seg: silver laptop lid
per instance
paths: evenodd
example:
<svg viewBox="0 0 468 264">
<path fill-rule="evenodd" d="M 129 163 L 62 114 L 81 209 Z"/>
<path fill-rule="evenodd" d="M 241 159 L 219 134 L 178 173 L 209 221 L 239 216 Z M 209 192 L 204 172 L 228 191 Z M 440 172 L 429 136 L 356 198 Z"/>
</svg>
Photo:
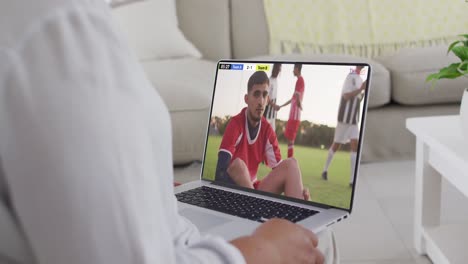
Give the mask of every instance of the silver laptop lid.
<svg viewBox="0 0 468 264">
<path fill-rule="evenodd" d="M 324 63 L 277 61 L 226 61 L 218 62 L 202 171 L 202 179 L 218 184 L 312 205 L 339 208 L 351 212 L 357 177 L 367 107 L 368 89 L 371 70 L 369 64 L 357 63 Z"/>
</svg>

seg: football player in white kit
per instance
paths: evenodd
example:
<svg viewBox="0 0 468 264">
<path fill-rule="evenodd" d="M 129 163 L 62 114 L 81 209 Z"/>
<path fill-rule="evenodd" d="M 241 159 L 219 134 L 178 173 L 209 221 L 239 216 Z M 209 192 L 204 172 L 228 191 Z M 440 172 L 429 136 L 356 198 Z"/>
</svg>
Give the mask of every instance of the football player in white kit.
<svg viewBox="0 0 468 264">
<path fill-rule="evenodd" d="M 269 96 L 269 101 L 266 107 L 264 112 L 264 116 L 267 120 L 270 125 L 272 126 L 273 130 L 276 130 L 275 122 L 278 108 L 276 104 L 277 97 L 278 85 L 277 79 L 279 74 L 281 71 L 281 63 L 276 63 L 273 65 L 272 72 L 270 78 L 270 83 L 268 92 Z"/>
<path fill-rule="evenodd" d="M 356 69 L 350 71 L 343 84 L 342 93 L 338 114 L 338 123 L 335 131 L 333 143 L 329 150 L 326 163 L 322 175 L 322 180 L 328 180 L 328 169 L 335 153 L 339 149 L 341 145 L 350 142 L 351 152 L 350 156 L 351 169 L 349 186 L 352 187 L 353 183 L 353 177 L 355 168 L 358 144 L 359 131 L 358 128 L 360 103 L 364 96 L 364 91 L 366 88 L 366 83 L 361 79 L 360 74 L 361 71 L 364 66 L 356 66 Z"/>
</svg>

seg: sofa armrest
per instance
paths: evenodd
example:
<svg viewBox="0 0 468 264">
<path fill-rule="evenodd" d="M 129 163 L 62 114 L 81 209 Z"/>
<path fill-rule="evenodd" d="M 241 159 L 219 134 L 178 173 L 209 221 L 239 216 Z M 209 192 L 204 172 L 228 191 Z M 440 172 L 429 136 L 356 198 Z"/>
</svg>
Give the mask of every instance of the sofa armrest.
<svg viewBox="0 0 468 264">
<path fill-rule="evenodd" d="M 230 22 L 229 0 L 177 0 L 177 14 L 180 29 L 184 32 L 186 38 L 192 42 L 200 51 L 205 59 L 217 61 L 221 59 L 231 59 Z"/>
</svg>

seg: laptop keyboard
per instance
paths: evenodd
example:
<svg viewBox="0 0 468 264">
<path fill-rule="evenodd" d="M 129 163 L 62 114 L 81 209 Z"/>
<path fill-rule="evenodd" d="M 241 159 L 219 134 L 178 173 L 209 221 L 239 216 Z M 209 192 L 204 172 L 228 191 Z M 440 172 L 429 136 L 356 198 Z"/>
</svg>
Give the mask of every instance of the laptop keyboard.
<svg viewBox="0 0 468 264">
<path fill-rule="evenodd" d="M 201 207 L 236 216 L 260 222 L 264 222 L 271 218 L 279 218 L 286 219 L 294 223 L 302 220 L 317 213 L 317 211 L 263 199 L 222 190 L 203 186 L 190 190 L 176 194 L 178 201 L 196 206 Z"/>
</svg>

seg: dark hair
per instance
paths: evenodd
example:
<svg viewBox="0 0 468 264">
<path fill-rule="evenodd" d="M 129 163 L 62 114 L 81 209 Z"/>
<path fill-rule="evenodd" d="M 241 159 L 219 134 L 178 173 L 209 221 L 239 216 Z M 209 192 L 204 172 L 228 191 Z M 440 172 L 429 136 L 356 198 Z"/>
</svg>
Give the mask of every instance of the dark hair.
<svg viewBox="0 0 468 264">
<path fill-rule="evenodd" d="M 278 74 L 279 75 L 281 68 L 281 63 L 274 63 L 272 70 L 271 77 L 276 78 L 277 78 Z"/>
<path fill-rule="evenodd" d="M 301 72 L 302 66 L 303 65 L 299 63 L 295 63 L 297 64 L 294 64 L 294 68 L 297 68 L 299 72 Z"/>
<path fill-rule="evenodd" d="M 258 84 L 262 84 L 267 83 L 269 86 L 269 79 L 267 75 L 264 71 L 255 71 L 251 76 L 248 81 L 248 90 L 246 91 L 250 92 L 251 91 L 253 86 Z"/>
</svg>

